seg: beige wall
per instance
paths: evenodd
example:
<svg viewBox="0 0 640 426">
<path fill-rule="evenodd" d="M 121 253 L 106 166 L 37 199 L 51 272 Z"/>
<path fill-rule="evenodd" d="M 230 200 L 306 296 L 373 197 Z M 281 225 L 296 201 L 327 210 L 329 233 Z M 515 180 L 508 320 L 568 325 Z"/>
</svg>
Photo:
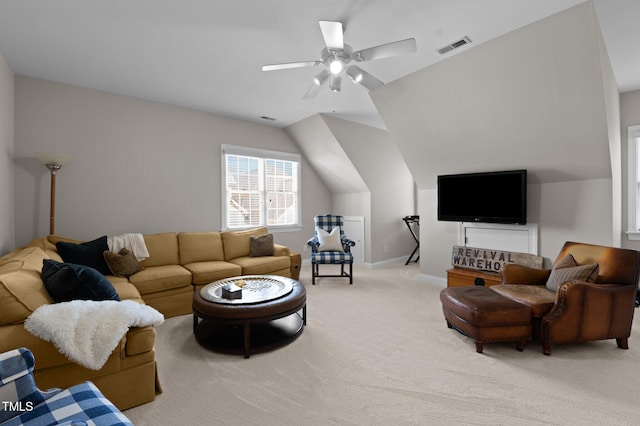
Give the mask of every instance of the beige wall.
<svg viewBox="0 0 640 426">
<path fill-rule="evenodd" d="M 153 102 L 19 76 L 16 80 L 16 156 L 15 191 L 20 194 L 16 203 L 16 244 L 23 244 L 34 238 L 48 233 L 49 173 L 31 154 L 38 150 L 68 153 L 74 157 L 57 175 L 56 233 L 83 240 L 128 232 L 145 233 L 216 230 L 221 229 L 220 188 L 220 144 L 229 144 L 298 153 L 298 148 L 282 129 Z M 302 203 L 303 231 L 275 234 L 276 241 L 299 251 L 313 231 L 313 214 L 330 208 L 330 193 L 304 159 L 302 169 Z"/>
<path fill-rule="evenodd" d="M 564 241 L 573 240 L 610 245 L 618 242 L 620 215 L 620 157 L 617 137 L 618 95 L 592 4 L 587 2 L 452 56 L 445 60 L 385 86 L 372 93 L 372 98 L 406 161 L 419 189 L 419 213 L 421 217 L 421 271 L 424 275 L 443 278 L 450 263 L 450 247 L 457 243 L 457 224 L 437 222 L 436 177 L 441 174 L 526 168 L 529 172 L 528 222 L 539 224 L 539 252 L 543 257 L 554 258 Z"/>
<path fill-rule="evenodd" d="M 579 181 L 545 183 L 528 185 L 528 217 L 530 223 L 537 223 L 539 227 L 539 254 L 546 258 L 547 267 L 554 259 L 565 241 L 575 241 L 606 245 L 612 245 L 611 226 L 612 217 L 611 200 L 611 178 Z M 419 207 L 421 218 L 421 233 L 421 274 L 431 278 L 444 278 L 446 270 L 451 267 L 451 246 L 458 244 L 458 222 L 437 222 L 437 190 L 419 190 Z"/>
<path fill-rule="evenodd" d="M 592 15 L 596 32 L 598 50 L 600 58 L 599 62 L 601 67 L 602 79 L 603 96 L 605 107 L 608 139 L 609 143 L 609 157 L 611 166 L 612 202 L 612 244 L 615 246 L 621 246 L 622 222 L 622 182 L 623 178 L 622 173 L 622 143 L 619 130 L 620 122 L 621 118 L 620 113 L 620 96 L 612 66 L 608 54 L 607 49 L 594 11 Z M 593 2 L 591 6 L 593 9 Z"/>
<path fill-rule="evenodd" d="M 360 216 L 365 218 L 365 245 L 364 252 L 365 262 L 371 266 L 402 257 L 407 257 L 416 245 L 401 218 L 415 213 L 415 189 L 413 179 L 405 161 L 388 131 L 348 121 L 326 114 L 318 114 L 289 126 L 286 131 L 291 135 L 332 193 L 332 208 L 331 213 L 347 216 Z"/>
<path fill-rule="evenodd" d="M 413 179 L 398 149 L 387 131 L 328 116 L 323 117 L 329 128 L 370 190 L 370 212 L 365 223 L 367 245 L 366 262 L 374 264 L 391 259 L 408 256 L 414 248 L 415 243 L 401 218 L 414 213 L 414 186 Z M 338 207 L 334 200 L 334 208 Z"/>
<path fill-rule="evenodd" d="M 1 52 L 0 55 L 0 256 L 14 248 L 14 188 L 13 182 L 14 132 L 14 75 Z"/>
<path fill-rule="evenodd" d="M 640 250 L 640 241 L 636 240 L 629 240 L 625 232 L 629 230 L 628 223 L 628 184 L 627 180 L 628 168 L 628 126 L 640 125 L 640 90 L 621 94 L 620 101 L 621 119 L 620 128 L 622 144 L 621 143 L 622 159 L 622 204 L 622 233 L 621 237 L 623 246 L 635 249 Z"/>
</svg>

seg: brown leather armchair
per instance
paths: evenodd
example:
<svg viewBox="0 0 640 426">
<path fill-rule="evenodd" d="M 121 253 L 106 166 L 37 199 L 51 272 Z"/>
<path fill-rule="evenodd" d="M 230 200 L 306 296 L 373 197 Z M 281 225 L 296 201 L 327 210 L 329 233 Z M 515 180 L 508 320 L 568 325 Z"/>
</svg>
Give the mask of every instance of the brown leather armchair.
<svg viewBox="0 0 640 426">
<path fill-rule="evenodd" d="M 611 339 L 615 339 L 619 348 L 628 349 L 628 341 L 631 331 L 636 295 L 640 273 L 640 251 L 571 242 L 566 242 L 555 261 L 554 266 L 564 259 L 567 254 L 571 254 L 579 265 L 598 263 L 598 272 L 594 282 L 575 280 L 562 283 L 554 293 L 545 286 L 552 270 L 536 269 L 514 264 L 505 265 L 502 272 L 503 277 L 501 285 L 490 286 L 491 290 L 531 307 L 534 319 L 534 333 L 541 338 L 544 355 L 550 355 L 552 344 Z"/>
</svg>

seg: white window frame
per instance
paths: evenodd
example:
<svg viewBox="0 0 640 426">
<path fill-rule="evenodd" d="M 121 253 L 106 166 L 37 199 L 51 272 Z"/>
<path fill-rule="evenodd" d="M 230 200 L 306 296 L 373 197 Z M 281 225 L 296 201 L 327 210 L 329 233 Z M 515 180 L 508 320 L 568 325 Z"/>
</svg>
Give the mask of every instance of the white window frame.
<svg viewBox="0 0 640 426">
<path fill-rule="evenodd" d="M 233 145 L 221 144 L 221 230 L 236 230 L 249 229 L 258 226 L 268 227 L 271 232 L 286 232 L 299 231 L 302 229 L 301 222 L 301 156 L 298 154 L 275 151 Z M 295 185 L 297 189 L 296 194 L 296 220 L 294 224 L 286 225 L 267 225 L 267 212 L 266 193 L 265 189 L 261 187 L 262 200 L 261 201 L 262 217 L 264 222 L 259 225 L 244 227 L 237 227 L 229 228 L 228 223 L 227 180 L 226 159 L 226 155 L 234 155 L 250 157 L 254 157 L 263 160 L 281 160 L 294 162 L 298 164 L 296 180 Z"/>
<path fill-rule="evenodd" d="M 630 240 L 640 240 L 640 220 L 639 216 L 640 206 L 640 198 L 638 194 L 640 186 L 640 162 L 638 158 L 640 154 L 640 125 L 628 126 L 628 170 L 627 174 L 628 182 L 628 223 L 627 238 Z"/>
</svg>

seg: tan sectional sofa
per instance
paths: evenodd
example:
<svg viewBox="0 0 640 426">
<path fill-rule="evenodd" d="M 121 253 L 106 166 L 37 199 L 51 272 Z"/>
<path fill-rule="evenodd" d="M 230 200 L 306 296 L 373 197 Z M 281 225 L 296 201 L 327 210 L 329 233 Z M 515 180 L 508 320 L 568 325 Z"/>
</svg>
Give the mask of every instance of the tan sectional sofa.
<svg viewBox="0 0 640 426">
<path fill-rule="evenodd" d="M 28 246 L 16 250 L 0 258 L 0 353 L 22 347 L 30 349 L 35 356 L 36 362 L 34 374 L 36 382 L 41 389 L 47 389 L 55 387 L 66 388 L 86 380 L 92 380 L 110 400 L 122 410 L 151 401 L 161 390 L 157 379 L 154 347 L 156 334 L 153 327 L 132 328 L 122 339 L 103 367 L 98 371 L 90 370 L 70 361 L 55 348 L 52 343 L 42 340 L 29 333 L 24 327 L 24 322 L 31 313 L 41 305 L 53 303 L 53 299 L 48 294 L 40 277 L 40 273 L 44 259 L 62 260 L 55 249 L 55 245 L 44 238 L 32 241 Z M 122 300 L 129 299 L 143 302 L 137 289 L 130 282 L 114 282 L 114 287 Z"/>
<path fill-rule="evenodd" d="M 285 246 L 274 244 L 274 256 L 250 257 L 250 238 L 268 234 L 267 228 L 258 228 L 246 231 L 163 233 L 143 236 L 150 256 L 139 264 L 145 269 L 129 277 L 129 281 L 136 287 L 145 303 L 157 309 L 167 317 L 192 313 L 193 292 L 198 290 L 204 285 L 220 279 L 243 275 L 263 274 L 291 277 L 291 251 Z M 107 277 L 110 281 L 127 280 L 123 278 Z"/>
<path fill-rule="evenodd" d="M 57 235 L 38 239 L 0 258 L 0 353 L 25 346 L 34 353 L 36 361 L 35 372 L 36 382 L 41 389 L 56 387 L 65 388 L 86 380 L 92 380 L 107 397 L 122 410 L 151 401 L 162 391 L 157 376 L 154 347 L 156 334 L 153 327 L 131 328 L 102 368 L 98 371 L 87 369 L 69 360 L 50 343 L 35 337 L 24 329 L 24 321 L 40 305 L 54 303 L 46 290 L 40 276 L 43 259 L 63 260 L 57 252 L 55 242 L 62 240 L 70 241 Z M 232 232 L 170 232 L 143 236 L 150 256 L 140 263 L 144 269 L 127 278 L 107 276 L 122 300 L 133 300 L 150 305 L 168 317 L 191 313 L 193 293 L 205 284 L 220 279 L 239 275 L 262 274 L 292 276 L 291 253 L 287 247 L 274 244 L 274 256 L 250 257 L 250 237 L 263 235 L 268 232 L 265 227 L 248 231 Z"/>
</svg>

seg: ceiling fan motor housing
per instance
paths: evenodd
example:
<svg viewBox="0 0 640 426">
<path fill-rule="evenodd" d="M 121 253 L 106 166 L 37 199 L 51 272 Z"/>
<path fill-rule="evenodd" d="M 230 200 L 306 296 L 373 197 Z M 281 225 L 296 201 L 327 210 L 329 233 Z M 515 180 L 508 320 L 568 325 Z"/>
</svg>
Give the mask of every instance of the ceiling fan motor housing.
<svg viewBox="0 0 640 426">
<path fill-rule="evenodd" d="M 322 61 L 324 65 L 328 67 L 334 75 L 338 75 L 344 70 L 346 65 L 352 60 L 356 60 L 353 56 L 353 50 L 351 46 L 344 44 L 344 49 L 333 49 L 323 48 L 321 52 Z M 334 66 L 333 68 L 331 64 L 335 61 L 340 61 L 342 65 L 338 68 Z"/>
</svg>

